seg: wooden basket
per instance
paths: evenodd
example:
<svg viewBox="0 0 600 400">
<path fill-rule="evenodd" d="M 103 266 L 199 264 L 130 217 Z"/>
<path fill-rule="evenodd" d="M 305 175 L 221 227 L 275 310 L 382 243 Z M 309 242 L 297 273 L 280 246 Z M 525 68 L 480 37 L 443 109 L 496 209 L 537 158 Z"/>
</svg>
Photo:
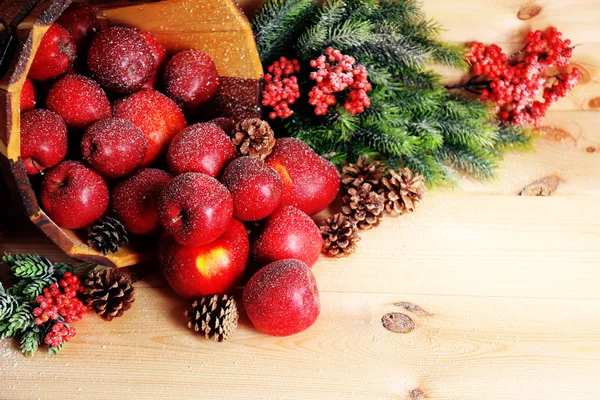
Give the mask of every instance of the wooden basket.
<svg viewBox="0 0 600 400">
<path fill-rule="evenodd" d="M 222 116 L 255 116 L 259 111 L 259 93 L 262 68 L 249 23 L 232 0 L 163 0 L 159 1 L 105 0 L 89 0 L 114 25 L 132 26 L 152 32 L 170 53 L 192 48 L 203 50 L 212 57 L 222 78 L 220 92 L 212 102 Z M 70 4 L 71 0 L 5 0 L 0 5 L 0 16 L 8 23 L 16 19 L 21 20 L 16 29 L 18 44 L 7 71 L 0 80 L 0 163 L 9 188 L 15 199 L 34 223 L 67 254 L 79 260 L 117 267 L 123 267 L 155 259 L 155 243 L 152 239 L 135 241 L 115 254 L 104 255 L 87 246 L 81 233 L 58 227 L 40 207 L 35 193 L 20 157 L 20 92 L 36 50 L 46 30 Z"/>
</svg>

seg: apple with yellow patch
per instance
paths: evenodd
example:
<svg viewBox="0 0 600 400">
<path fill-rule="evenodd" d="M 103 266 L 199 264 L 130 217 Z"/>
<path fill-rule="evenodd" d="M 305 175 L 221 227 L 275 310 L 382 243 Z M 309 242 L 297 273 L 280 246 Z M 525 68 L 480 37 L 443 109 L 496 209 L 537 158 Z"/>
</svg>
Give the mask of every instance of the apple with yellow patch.
<svg viewBox="0 0 600 400">
<path fill-rule="evenodd" d="M 271 154 L 266 158 L 265 162 L 278 173 L 283 183 L 283 193 L 281 199 L 281 204 L 295 207 L 309 215 L 316 214 L 329 206 L 336 197 L 340 187 L 340 179 L 338 171 L 332 163 L 321 157 L 306 144 L 296 138 L 280 138 L 276 143 Z"/>
<path fill-rule="evenodd" d="M 243 275 L 246 268 L 249 252 L 249 244 L 248 235 L 245 227 L 238 219 L 232 219 L 226 231 L 221 237 L 210 243 L 197 247 L 184 246 L 176 242 L 171 236 L 164 234 L 161 239 L 159 247 L 159 262 L 163 273 L 168 283 L 178 295 L 191 299 L 216 294 L 224 294 L 230 292 L 239 282 Z"/>
</svg>

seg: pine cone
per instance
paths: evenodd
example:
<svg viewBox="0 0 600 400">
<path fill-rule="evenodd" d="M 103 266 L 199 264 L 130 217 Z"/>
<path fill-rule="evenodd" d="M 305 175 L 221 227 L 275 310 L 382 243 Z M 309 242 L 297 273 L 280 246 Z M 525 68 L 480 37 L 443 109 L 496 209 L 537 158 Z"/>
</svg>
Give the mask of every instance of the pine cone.
<svg viewBox="0 0 600 400">
<path fill-rule="evenodd" d="M 378 189 L 382 177 L 383 177 L 385 170 L 380 161 L 376 161 L 369 163 L 366 162 L 368 155 L 362 155 L 356 164 L 345 164 L 342 168 L 341 182 L 346 189 L 353 187 L 358 188 L 365 182 L 371 184 L 373 188 Z"/>
<path fill-rule="evenodd" d="M 93 226 L 88 234 L 88 245 L 94 249 L 104 254 L 110 252 L 114 253 L 118 251 L 119 247 L 128 243 L 128 234 L 123 224 L 116 218 L 105 216 Z"/>
<path fill-rule="evenodd" d="M 414 175 L 412 171 L 408 168 L 404 168 L 395 173 L 394 169 L 389 171 L 390 176 L 382 178 L 382 189 L 378 192 L 384 197 L 385 211 L 393 215 L 400 215 L 407 211 L 413 212 L 417 203 L 421 201 L 424 193 L 424 179 L 422 175 Z"/>
<path fill-rule="evenodd" d="M 337 213 L 332 217 L 326 219 L 320 227 L 320 230 L 324 241 L 322 251 L 325 255 L 332 257 L 344 257 L 353 253 L 356 249 L 356 244 L 360 239 L 357 226 L 345 215 L 341 213 Z"/>
<path fill-rule="evenodd" d="M 347 195 L 343 197 L 344 204 L 341 211 L 350 218 L 357 226 L 359 230 L 366 230 L 379 225 L 384 215 L 384 207 L 383 196 L 374 191 L 370 183 L 364 183 L 358 188 L 348 188 Z"/>
<path fill-rule="evenodd" d="M 202 332 L 207 339 L 221 342 L 230 338 L 237 328 L 239 315 L 235 299 L 231 296 L 225 295 L 221 296 L 217 295 L 207 296 L 193 302 L 191 311 L 186 310 L 183 314 L 189 317 L 188 327 L 198 332 Z"/>
<path fill-rule="evenodd" d="M 257 118 L 253 118 L 243 120 L 236 125 L 235 129 L 231 135 L 232 142 L 236 147 L 240 155 L 244 156 L 248 155 L 263 160 L 271 153 L 275 143 L 274 133 L 270 126 L 267 122 Z"/>
<path fill-rule="evenodd" d="M 120 317 L 124 312 L 130 308 L 135 299 L 135 290 L 130 279 L 119 273 L 115 273 L 112 269 L 104 269 L 104 270 L 91 272 L 84 281 L 83 286 L 83 294 L 86 305 L 105 319 L 109 321 L 116 317 Z"/>
</svg>

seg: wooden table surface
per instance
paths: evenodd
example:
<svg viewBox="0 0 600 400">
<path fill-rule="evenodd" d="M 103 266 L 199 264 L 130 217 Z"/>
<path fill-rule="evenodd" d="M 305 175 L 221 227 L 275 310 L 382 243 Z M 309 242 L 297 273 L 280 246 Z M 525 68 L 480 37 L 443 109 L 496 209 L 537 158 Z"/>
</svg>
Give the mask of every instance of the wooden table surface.
<svg viewBox="0 0 600 400">
<path fill-rule="evenodd" d="M 446 27 L 445 38 L 455 41 L 480 40 L 499 42 L 514 49 L 526 30 L 554 24 L 577 44 L 574 60 L 584 71 L 584 81 L 569 98 L 559 101 L 545 120 L 545 135 L 536 142 L 537 152 L 508 154 L 496 181 L 484 183 L 463 179 L 458 190 L 429 193 L 417 212 L 397 219 L 387 218 L 380 229 L 365 233 L 358 252 L 350 258 L 337 260 L 322 258 L 313 268 L 321 291 L 322 313 L 316 324 L 303 333 L 287 338 L 268 337 L 255 331 L 244 314 L 235 337 L 227 343 L 212 343 L 188 331 L 182 311 L 187 304 L 174 295 L 152 265 L 131 269 L 139 277 L 136 303 L 123 317 L 108 323 L 91 314 L 76 325 L 78 334 L 57 357 L 40 352 L 32 360 L 22 356 L 10 340 L 0 344 L 0 399 L 114 398 L 125 399 L 419 399 L 461 400 L 478 399 L 595 399 L 600 399 L 600 136 L 600 113 L 599 53 L 600 1 L 539 0 L 540 14 L 525 21 L 535 3 L 515 0 L 426 0 L 426 11 Z M 66 260 L 59 250 L 22 220 L 11 223 L 0 245 L 0 251 L 45 253 L 53 260 Z M 563 179 L 554 197 L 517 197 L 522 186 L 551 173 Z M 413 319 L 416 329 L 403 335 L 382 328 L 381 317 L 388 312 L 400 312 Z"/>
</svg>

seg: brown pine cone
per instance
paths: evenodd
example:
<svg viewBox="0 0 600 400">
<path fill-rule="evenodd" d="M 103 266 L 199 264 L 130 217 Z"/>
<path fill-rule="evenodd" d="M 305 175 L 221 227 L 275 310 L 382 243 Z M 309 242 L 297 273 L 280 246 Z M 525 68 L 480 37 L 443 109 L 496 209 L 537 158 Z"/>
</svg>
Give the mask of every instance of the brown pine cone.
<svg viewBox="0 0 600 400">
<path fill-rule="evenodd" d="M 322 252 L 328 256 L 333 257 L 344 257 L 353 253 L 356 249 L 356 244 L 360 239 L 357 226 L 345 215 L 341 213 L 337 213 L 332 217 L 326 219 L 320 228 L 324 243 L 323 244 Z"/>
<path fill-rule="evenodd" d="M 88 234 L 88 246 L 106 255 L 108 252 L 115 253 L 118 251 L 121 246 L 128 244 L 128 233 L 123 224 L 117 219 L 109 216 L 105 216 L 95 223 L 90 230 Z"/>
<path fill-rule="evenodd" d="M 202 333 L 208 339 L 221 342 L 230 338 L 237 328 L 239 316 L 235 299 L 231 296 L 225 295 L 221 296 L 217 295 L 207 296 L 193 302 L 191 311 L 186 310 L 183 314 L 190 318 L 188 325 L 189 328 Z"/>
<path fill-rule="evenodd" d="M 236 147 L 239 155 L 255 157 L 263 160 L 271 153 L 276 141 L 274 135 L 273 131 L 267 122 L 257 118 L 252 118 L 243 120 L 237 124 L 234 130 L 230 135 L 233 143 Z"/>
<path fill-rule="evenodd" d="M 348 216 L 351 221 L 355 222 L 359 230 L 366 230 L 379 225 L 384 215 L 384 207 L 383 196 L 374 191 L 370 183 L 364 183 L 358 188 L 348 188 L 347 195 L 343 197 L 344 204 L 342 210 L 343 214 Z"/>
<path fill-rule="evenodd" d="M 85 304 L 103 318 L 109 321 L 116 317 L 120 317 L 124 312 L 130 308 L 135 299 L 135 290 L 130 279 L 119 273 L 115 272 L 111 269 L 105 269 L 103 270 L 90 272 L 84 281 L 83 286 L 83 293 Z"/>
<path fill-rule="evenodd" d="M 376 161 L 369 163 L 366 162 L 368 155 L 362 155 L 356 164 L 347 164 L 342 167 L 341 181 L 344 187 L 347 188 L 353 187 L 358 188 L 365 182 L 371 184 L 373 188 L 378 189 L 379 187 L 380 181 L 384 174 L 385 170 L 380 161 Z"/>
<path fill-rule="evenodd" d="M 422 199 L 425 185 L 423 176 L 418 174 L 414 175 L 412 171 L 408 168 L 403 168 L 397 172 L 393 170 L 389 170 L 389 176 L 382 178 L 382 188 L 378 191 L 384 198 L 384 203 L 386 212 L 395 215 L 400 215 L 407 211 L 412 212 L 416 206 Z"/>
</svg>

